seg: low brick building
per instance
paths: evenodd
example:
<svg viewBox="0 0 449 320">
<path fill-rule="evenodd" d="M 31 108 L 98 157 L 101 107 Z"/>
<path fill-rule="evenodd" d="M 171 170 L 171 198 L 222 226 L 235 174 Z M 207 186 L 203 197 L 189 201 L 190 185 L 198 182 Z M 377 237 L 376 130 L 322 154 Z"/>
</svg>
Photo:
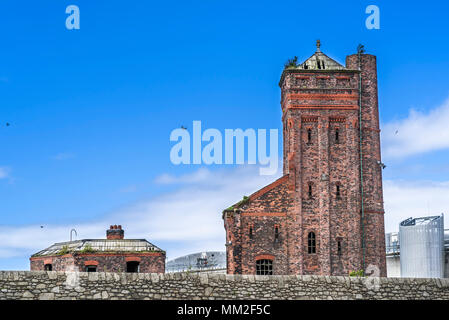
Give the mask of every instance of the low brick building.
<svg viewBox="0 0 449 320">
<path fill-rule="evenodd" d="M 382 171 L 378 106 L 377 65 L 375 55 L 365 54 L 360 46 L 358 53 L 347 56 L 345 66 L 322 53 L 319 40 L 316 51 L 309 59 L 298 65 L 295 58 L 285 65 L 280 81 L 283 134 L 283 177 L 223 211 L 223 217 L 226 234 L 227 260 L 227 273 L 232 274 L 261 274 L 346 275 L 350 272 L 363 270 L 370 274 L 386 276 Z"/>
<path fill-rule="evenodd" d="M 121 272 L 160 273 L 165 273 L 165 266 L 166 252 L 144 239 L 124 239 L 124 231 L 121 226 L 113 225 L 107 231 L 107 239 L 88 239 L 57 243 L 31 256 L 30 261 L 30 271 L 54 271 Z"/>
</svg>

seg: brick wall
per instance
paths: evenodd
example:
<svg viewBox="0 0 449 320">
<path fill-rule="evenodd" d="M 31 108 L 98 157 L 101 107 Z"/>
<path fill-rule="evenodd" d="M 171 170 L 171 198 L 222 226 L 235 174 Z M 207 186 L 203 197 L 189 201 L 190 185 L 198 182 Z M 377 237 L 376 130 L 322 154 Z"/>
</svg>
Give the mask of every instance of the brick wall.
<svg viewBox="0 0 449 320">
<path fill-rule="evenodd" d="M 346 60 L 346 70 L 329 70 L 285 69 L 280 80 L 283 130 L 283 178 L 262 189 L 251 196 L 248 203 L 224 214 L 227 242 L 228 274 L 254 274 L 257 254 L 273 254 L 273 274 L 346 275 L 351 271 L 363 269 L 381 276 L 386 276 L 383 197 L 382 192 L 382 174 L 380 164 L 380 144 L 378 106 L 376 56 L 361 54 L 361 72 L 357 55 L 349 55 Z M 307 252 L 307 236 L 311 231 L 316 235 L 316 253 Z M 272 241 L 274 224 L 280 225 L 281 237 L 278 243 Z M 363 214 L 362 211 L 360 149 L 363 153 Z M 247 234 L 249 225 L 254 225 L 256 235 L 254 240 L 249 240 Z M 362 103 L 362 121 L 359 120 L 359 98 Z M 273 185 L 277 185 L 266 193 L 266 188 Z M 362 132 L 362 144 L 360 148 L 360 128 Z M 359 83 L 361 83 L 361 95 L 359 95 Z M 337 185 L 341 194 L 337 197 Z M 362 238 L 366 244 L 363 249 Z"/>
<path fill-rule="evenodd" d="M 145 273 L 165 273 L 165 253 L 157 252 L 150 252 L 148 253 L 139 253 L 103 254 L 94 253 L 88 254 L 68 254 L 60 256 L 54 256 L 34 257 L 30 258 L 30 271 L 44 271 L 44 264 L 52 264 L 53 271 L 63 271 L 74 270 L 85 271 L 85 267 L 92 264 L 97 266 L 97 271 L 102 272 L 125 272 L 126 270 L 127 261 L 139 261 L 139 271 Z"/>
<path fill-rule="evenodd" d="M 363 299 L 449 299 L 449 279 L 373 278 L 375 277 L 356 278 L 333 276 L 269 276 L 177 273 L 163 274 L 135 273 L 108 273 L 21 271 L 1 271 L 0 276 L 0 300 L 11 299 L 42 299 L 46 300 L 89 299 L 209 299 Z"/>
</svg>

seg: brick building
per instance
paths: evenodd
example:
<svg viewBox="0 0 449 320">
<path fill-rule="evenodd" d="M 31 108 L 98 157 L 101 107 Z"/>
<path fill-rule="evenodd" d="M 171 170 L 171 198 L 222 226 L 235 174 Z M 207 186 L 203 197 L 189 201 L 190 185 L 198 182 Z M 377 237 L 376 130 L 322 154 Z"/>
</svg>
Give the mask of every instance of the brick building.
<svg viewBox="0 0 449 320">
<path fill-rule="evenodd" d="M 381 276 L 386 276 L 383 199 L 378 108 L 377 69 L 375 56 L 363 53 L 363 48 L 359 46 L 359 53 L 346 56 L 346 67 L 320 52 L 320 41 L 317 41 L 317 51 L 302 64 L 297 64 L 295 59 L 285 66 L 280 80 L 283 133 L 283 176 L 279 179 L 236 204 L 223 211 L 227 252 L 227 272 L 231 274 L 292 274 L 347 275 L 350 271 L 365 270 L 367 274 L 374 272 Z"/>
<path fill-rule="evenodd" d="M 72 271 L 103 272 L 131 272 L 154 273 L 165 273 L 165 264 L 166 252 L 144 239 L 124 239 L 124 231 L 121 226 L 113 225 L 107 231 L 107 239 L 89 239 L 57 243 L 31 256 L 30 261 L 30 271 Z"/>
</svg>

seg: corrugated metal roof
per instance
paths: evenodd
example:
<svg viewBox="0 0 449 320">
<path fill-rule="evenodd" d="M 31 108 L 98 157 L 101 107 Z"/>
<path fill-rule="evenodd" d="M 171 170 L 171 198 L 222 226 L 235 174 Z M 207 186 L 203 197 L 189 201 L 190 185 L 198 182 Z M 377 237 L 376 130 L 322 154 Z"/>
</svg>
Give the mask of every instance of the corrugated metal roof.
<svg viewBox="0 0 449 320">
<path fill-rule="evenodd" d="M 123 253 L 132 252 L 163 252 L 163 250 L 144 239 L 122 239 L 118 240 L 98 239 L 83 239 L 85 240 L 80 240 L 56 243 L 51 246 L 32 255 L 32 257 L 39 256 L 59 255 L 66 251 L 71 253 L 110 252 L 119 252 Z"/>
</svg>

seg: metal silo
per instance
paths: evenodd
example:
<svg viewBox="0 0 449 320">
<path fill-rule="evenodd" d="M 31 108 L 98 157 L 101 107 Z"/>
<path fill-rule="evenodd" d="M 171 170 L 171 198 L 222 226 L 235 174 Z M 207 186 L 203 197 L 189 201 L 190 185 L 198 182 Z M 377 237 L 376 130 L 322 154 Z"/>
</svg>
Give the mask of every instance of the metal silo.
<svg viewBox="0 0 449 320">
<path fill-rule="evenodd" d="M 401 222 L 399 228 L 400 256 L 400 261 L 401 277 L 438 278 L 444 278 L 444 222 L 443 215 L 439 216 L 435 216 L 418 218 L 410 218 Z"/>
</svg>

